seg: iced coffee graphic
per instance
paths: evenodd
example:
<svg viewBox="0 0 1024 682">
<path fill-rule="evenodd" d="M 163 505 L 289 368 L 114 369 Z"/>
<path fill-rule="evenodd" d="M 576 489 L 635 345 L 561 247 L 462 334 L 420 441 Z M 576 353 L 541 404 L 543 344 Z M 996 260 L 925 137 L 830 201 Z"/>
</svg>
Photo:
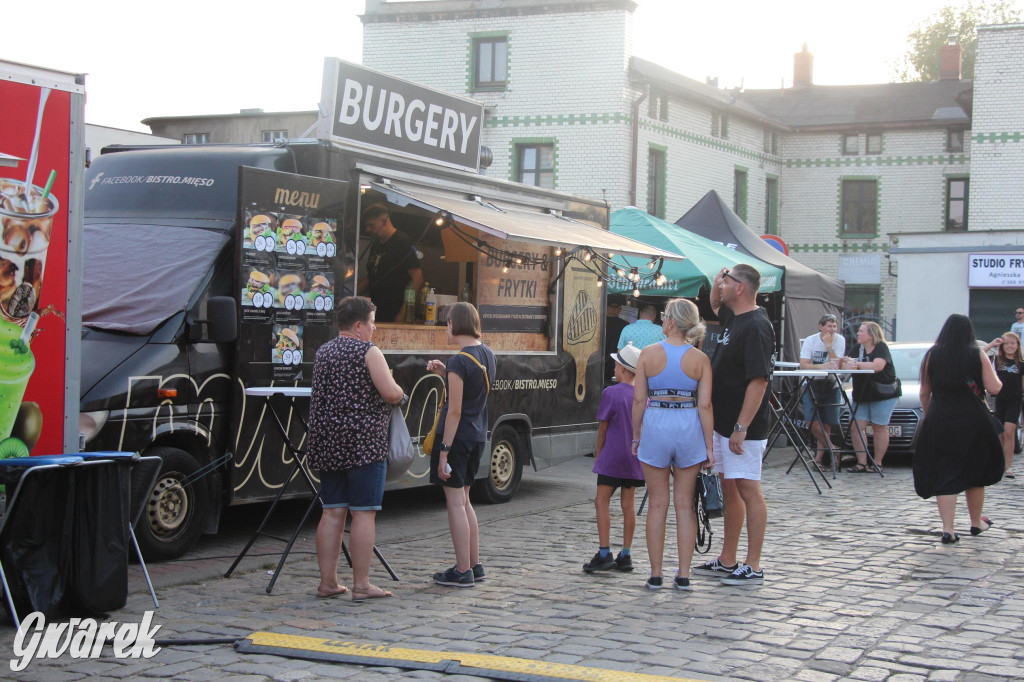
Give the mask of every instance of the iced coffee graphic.
<svg viewBox="0 0 1024 682">
<path fill-rule="evenodd" d="M 307 296 L 306 308 L 329 312 L 333 310 L 334 304 L 333 275 L 324 273 L 313 276 L 310 282 L 310 289 Z"/>
<path fill-rule="evenodd" d="M 24 183 L 8 179 L 0 179 L 0 223 L 2 227 L 2 240 L 0 244 L 0 312 L 5 320 L 24 324 L 26 318 L 37 307 L 43 280 L 43 275 L 53 220 L 59 209 L 59 202 L 48 190 L 56 173 L 51 173 L 51 180 L 45 188 L 31 185 L 27 191 Z"/>
<path fill-rule="evenodd" d="M 277 282 L 277 307 L 287 310 L 302 310 L 305 305 L 304 279 L 302 275 L 294 273 L 284 273 L 279 275 Z"/>
<path fill-rule="evenodd" d="M 250 306 L 258 308 L 273 308 L 275 295 L 272 287 L 270 283 L 270 276 L 262 271 L 254 269 L 250 271 L 247 281 L 241 293 L 242 306 Z"/>
<path fill-rule="evenodd" d="M 315 252 L 317 256 L 324 257 L 333 257 L 337 254 L 337 249 L 333 234 L 334 230 L 329 222 L 324 221 L 316 223 L 312 228 L 310 235 L 309 248 Z"/>
<path fill-rule="evenodd" d="M 272 355 L 272 363 L 290 365 L 300 365 L 302 361 L 301 327 L 293 326 L 284 326 L 274 325 L 274 331 L 276 338 L 274 349 Z"/>
<path fill-rule="evenodd" d="M 279 249 L 290 255 L 302 256 L 306 253 L 307 245 L 306 236 L 303 231 L 303 226 L 301 221 L 296 218 L 286 218 L 281 223 L 281 227 L 278 236 Z"/>
</svg>

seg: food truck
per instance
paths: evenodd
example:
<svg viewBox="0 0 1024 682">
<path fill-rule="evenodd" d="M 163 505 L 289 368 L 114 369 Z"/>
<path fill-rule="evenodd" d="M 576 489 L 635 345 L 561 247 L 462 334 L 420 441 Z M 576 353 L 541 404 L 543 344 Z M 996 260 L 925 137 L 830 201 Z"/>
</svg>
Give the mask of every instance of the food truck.
<svg viewBox="0 0 1024 682">
<path fill-rule="evenodd" d="M 88 450 L 135 450 L 162 457 L 164 465 L 136 532 L 148 558 L 179 557 L 203 531 L 214 532 L 221 507 L 272 499 L 294 475 L 291 445 L 301 450 L 305 443 L 302 403 L 284 411 L 287 444 L 273 424 L 267 402 L 246 394 L 247 387 L 309 387 L 317 348 L 338 334 L 333 315 L 334 302 L 359 290 L 370 240 L 363 234 L 360 216 L 370 204 L 384 204 L 396 229 L 408 236 L 437 313 L 434 318 L 414 309 L 398 323 L 378 318 L 374 339 L 410 399 L 403 410 L 412 439 L 422 441 L 432 425 L 443 390 L 442 378 L 425 371 L 429 359 L 445 359 L 460 349 L 446 346 L 445 315 L 460 295 L 479 307 L 484 341 L 497 353 L 497 368 L 488 398 L 489 442 L 473 492 L 485 501 L 502 502 L 514 496 L 525 466 L 540 469 L 595 450 L 595 415 L 603 385 L 604 261 L 621 252 L 658 261 L 661 251 L 610 233 L 605 203 L 487 177 L 479 172 L 482 105 L 329 58 L 317 138 L 271 144 L 107 148 L 87 172 L 83 298 L 81 433 Z M 406 472 L 389 472 L 388 489 L 428 485 L 429 458 L 421 452 Z M 285 495 L 310 494 L 296 487 Z"/>
</svg>

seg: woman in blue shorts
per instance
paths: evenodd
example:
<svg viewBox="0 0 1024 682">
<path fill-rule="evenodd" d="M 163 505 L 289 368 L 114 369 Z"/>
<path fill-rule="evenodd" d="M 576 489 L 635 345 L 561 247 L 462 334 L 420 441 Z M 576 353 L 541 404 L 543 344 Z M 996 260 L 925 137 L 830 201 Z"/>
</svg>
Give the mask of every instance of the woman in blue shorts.
<svg viewBox="0 0 1024 682">
<path fill-rule="evenodd" d="M 678 565 L 674 585 L 679 590 L 690 590 L 690 566 L 697 533 L 697 522 L 694 505 L 696 477 L 701 466 L 713 467 L 712 440 L 713 418 L 711 401 L 712 373 L 709 358 L 692 345 L 703 338 L 705 330 L 696 305 L 685 299 L 674 299 L 668 303 L 663 314 L 663 327 L 666 339 L 643 349 L 637 366 L 633 407 L 633 451 L 640 459 L 649 493 L 649 509 L 646 527 L 646 538 L 651 574 L 645 585 L 651 589 L 660 589 L 663 583 L 662 568 L 671 477 L 677 529 Z"/>
<path fill-rule="evenodd" d="M 352 599 L 356 601 L 392 596 L 390 592 L 369 583 L 369 563 L 375 540 L 375 513 L 380 510 L 386 475 L 392 405 L 405 400 L 403 389 L 394 381 L 383 353 L 370 341 L 375 328 L 375 305 L 365 297 L 347 297 L 338 302 L 336 312 L 339 336 L 321 346 L 315 355 L 309 418 L 308 463 L 320 475 L 323 512 L 316 534 L 317 557 L 321 577 L 316 597 L 326 599 L 346 594 L 349 590 L 338 582 L 337 567 L 347 514 L 351 510 L 350 549 L 353 576 Z"/>
<path fill-rule="evenodd" d="M 874 375 L 853 375 L 853 401 L 855 408 L 854 416 L 858 438 L 853 441 L 858 464 L 846 470 L 851 473 L 864 473 L 870 471 L 867 458 L 866 426 L 870 423 L 872 430 L 874 464 L 881 470 L 889 442 L 888 425 L 900 395 L 880 400 L 872 389 L 872 383 L 890 384 L 896 381 L 897 377 L 890 352 L 880 326 L 874 322 L 865 322 L 859 328 L 855 338 L 860 347 L 859 356 L 844 365 L 844 369 L 874 370 Z"/>
</svg>

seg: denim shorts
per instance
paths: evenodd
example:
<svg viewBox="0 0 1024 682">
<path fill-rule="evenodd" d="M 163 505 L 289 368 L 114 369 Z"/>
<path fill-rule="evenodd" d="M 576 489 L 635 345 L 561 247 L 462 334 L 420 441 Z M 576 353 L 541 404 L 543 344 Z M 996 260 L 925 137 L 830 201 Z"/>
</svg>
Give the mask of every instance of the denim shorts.
<svg viewBox="0 0 1024 682">
<path fill-rule="evenodd" d="M 320 496 L 323 508 L 348 508 L 354 511 L 380 511 L 387 470 L 387 461 L 382 461 L 339 472 L 319 472 L 321 481 Z"/>
<path fill-rule="evenodd" d="M 854 419 L 860 421 L 866 421 L 873 425 L 882 426 L 888 425 L 892 414 L 898 402 L 899 398 L 895 397 L 885 400 L 866 402 L 857 404 L 855 410 Z"/>
<path fill-rule="evenodd" d="M 814 392 L 814 400 L 818 405 L 817 410 L 821 417 L 822 423 L 828 425 L 839 424 L 839 408 L 842 403 L 842 398 L 839 388 L 834 386 L 829 387 L 822 391 L 815 390 L 812 383 L 804 393 L 802 398 L 804 418 L 809 423 L 815 420 L 815 406 L 810 392 Z"/>
</svg>

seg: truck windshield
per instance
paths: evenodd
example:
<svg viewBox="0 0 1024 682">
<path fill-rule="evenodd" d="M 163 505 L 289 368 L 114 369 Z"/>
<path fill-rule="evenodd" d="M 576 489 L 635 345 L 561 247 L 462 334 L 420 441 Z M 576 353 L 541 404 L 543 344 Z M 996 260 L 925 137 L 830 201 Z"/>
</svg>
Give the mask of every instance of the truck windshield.
<svg viewBox="0 0 1024 682">
<path fill-rule="evenodd" d="M 183 310 L 210 270 L 215 260 L 229 239 L 223 228 L 205 229 L 196 225 L 162 225 L 87 221 L 84 232 L 82 306 L 83 325 L 92 328 L 142 335 L 148 334 L 173 314 Z"/>
</svg>

